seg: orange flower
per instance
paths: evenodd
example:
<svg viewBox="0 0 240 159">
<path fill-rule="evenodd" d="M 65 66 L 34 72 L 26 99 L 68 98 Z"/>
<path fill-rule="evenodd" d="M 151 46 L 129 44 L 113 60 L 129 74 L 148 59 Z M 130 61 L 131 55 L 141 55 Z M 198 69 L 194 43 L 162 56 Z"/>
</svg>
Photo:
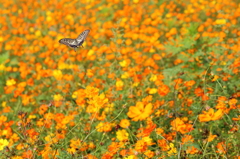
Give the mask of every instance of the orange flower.
<svg viewBox="0 0 240 159">
<path fill-rule="evenodd" d="M 158 135 L 162 135 L 164 132 L 165 131 L 161 128 L 156 128 L 156 132 Z"/>
<path fill-rule="evenodd" d="M 137 102 L 136 106 L 132 106 L 129 108 L 129 112 L 126 114 L 131 118 L 132 118 L 133 121 L 137 121 L 139 120 L 141 121 L 145 119 L 150 116 L 150 115 L 152 112 L 152 107 L 153 107 L 151 103 L 150 103 L 146 105 L 143 104 L 143 102 Z"/>
<path fill-rule="evenodd" d="M 25 158 L 33 158 L 33 152 L 30 150 L 26 150 L 28 151 L 23 152 L 22 157 Z"/>
<path fill-rule="evenodd" d="M 224 115 L 223 110 L 220 110 L 220 109 L 216 112 L 214 114 L 214 109 L 210 108 L 208 112 L 204 111 L 203 110 L 203 114 L 200 114 L 199 117 L 200 122 L 205 122 L 218 120 Z"/>
<path fill-rule="evenodd" d="M 139 152 L 143 152 L 147 150 L 147 143 L 146 142 L 142 140 L 138 140 L 135 146 L 135 150 Z"/>
<path fill-rule="evenodd" d="M 148 150 L 145 152 L 144 151 L 144 155 L 145 155 L 149 158 L 153 158 L 155 155 L 156 154 L 152 151 Z"/>
<path fill-rule="evenodd" d="M 35 131 L 37 130 L 31 129 L 27 130 L 26 129 L 26 134 L 28 134 L 30 138 L 35 139 L 38 137 L 39 133 L 37 132 Z"/>
<path fill-rule="evenodd" d="M 99 89 L 94 87 L 88 86 L 87 86 L 85 90 L 85 94 L 87 95 L 84 95 L 88 98 L 92 98 L 100 93 L 98 93 L 99 91 Z"/>
<path fill-rule="evenodd" d="M 167 151 L 168 149 L 168 145 L 166 139 L 161 139 L 157 141 L 158 143 L 159 148 L 160 147 L 162 151 Z"/>
<path fill-rule="evenodd" d="M 130 125 L 130 123 L 128 119 L 123 119 L 121 120 L 119 126 L 120 124 L 120 127 L 124 128 L 128 128 Z"/>
<path fill-rule="evenodd" d="M 194 140 L 192 136 L 190 135 L 186 135 L 183 137 L 182 138 L 181 142 L 182 140 L 182 144 L 188 144 L 193 142 Z"/>
<path fill-rule="evenodd" d="M 205 101 L 206 101 L 210 98 L 205 94 L 202 95 L 202 100 Z"/>
<path fill-rule="evenodd" d="M 108 159 L 112 158 L 113 155 L 119 151 L 119 149 L 124 147 L 123 143 L 124 144 L 125 143 L 112 142 L 108 147 L 108 152 L 102 156 L 102 159 Z"/>
<path fill-rule="evenodd" d="M 193 146 L 192 146 L 188 147 L 188 149 L 186 151 L 187 154 L 195 154 L 199 152 L 199 150 Z"/>
<path fill-rule="evenodd" d="M 140 133 L 137 134 L 137 136 L 138 138 L 145 137 L 149 136 L 151 133 L 151 132 L 155 130 L 156 126 L 156 124 L 155 124 L 150 120 L 151 121 L 147 120 L 147 127 L 145 128 L 141 128 L 139 129 Z"/>
<path fill-rule="evenodd" d="M 169 87 L 167 85 L 163 85 L 159 87 L 158 90 L 158 94 L 161 96 L 166 96 L 170 91 Z"/>
<path fill-rule="evenodd" d="M 203 96 L 204 92 L 203 93 L 203 89 L 198 87 L 199 88 L 196 88 L 194 92 L 195 92 L 196 96 L 199 96 L 197 97 L 202 96 Z"/>
<path fill-rule="evenodd" d="M 131 45 L 132 43 L 131 39 L 128 39 L 125 41 L 126 45 Z"/>
<path fill-rule="evenodd" d="M 177 131 L 183 134 L 187 133 L 193 130 L 193 129 L 192 125 L 187 123 L 185 125 L 184 121 L 179 118 L 177 118 L 171 122 L 172 129 Z"/>
<path fill-rule="evenodd" d="M 226 152 L 227 149 L 226 144 L 223 142 L 219 142 L 221 143 L 218 143 L 216 147 L 217 147 L 217 151 L 215 152 L 219 153 L 223 154 L 221 153 L 225 154 L 227 151 Z"/>
<path fill-rule="evenodd" d="M 155 60 L 161 60 L 163 58 L 158 54 L 153 54 L 152 58 Z"/>
<path fill-rule="evenodd" d="M 90 78 L 94 76 L 94 71 L 91 69 L 87 69 L 87 74 L 86 75 Z"/>
<path fill-rule="evenodd" d="M 214 135 L 210 134 L 207 139 L 208 142 L 210 142 L 214 140 L 217 136 L 218 135 Z"/>
<path fill-rule="evenodd" d="M 183 84 L 187 87 L 192 87 L 196 82 L 193 80 L 189 80 L 191 81 L 187 81 Z"/>
<path fill-rule="evenodd" d="M 230 106 L 230 107 L 234 109 L 235 108 L 238 101 L 237 99 L 233 98 L 234 99 L 230 99 L 228 103 Z"/>
<path fill-rule="evenodd" d="M 1 116 L 0 117 L 0 126 L 1 126 L 7 121 L 7 117 L 3 115 Z"/>
<path fill-rule="evenodd" d="M 30 101 L 32 98 L 33 97 L 25 94 L 23 94 L 22 96 L 21 94 L 22 100 L 22 102 L 24 106 L 29 105 Z"/>
</svg>

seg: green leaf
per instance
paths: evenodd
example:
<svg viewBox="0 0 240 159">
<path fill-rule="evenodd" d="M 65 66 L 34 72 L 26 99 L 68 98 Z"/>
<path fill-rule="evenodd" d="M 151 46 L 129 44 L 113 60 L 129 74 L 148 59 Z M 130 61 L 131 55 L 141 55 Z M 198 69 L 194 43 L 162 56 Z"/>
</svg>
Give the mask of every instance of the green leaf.
<svg viewBox="0 0 240 159">
<path fill-rule="evenodd" d="M 0 64 L 3 64 L 8 58 L 9 60 L 9 53 L 7 52 L 0 54 Z"/>
</svg>

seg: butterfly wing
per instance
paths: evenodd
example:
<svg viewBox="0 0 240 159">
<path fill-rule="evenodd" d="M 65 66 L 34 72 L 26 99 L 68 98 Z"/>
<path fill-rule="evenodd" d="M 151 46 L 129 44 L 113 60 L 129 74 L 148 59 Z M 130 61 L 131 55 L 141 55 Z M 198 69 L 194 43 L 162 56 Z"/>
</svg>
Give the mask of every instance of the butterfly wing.
<svg viewBox="0 0 240 159">
<path fill-rule="evenodd" d="M 78 41 L 77 43 L 76 39 L 64 38 L 65 39 L 61 39 L 60 38 L 59 43 L 64 44 L 70 47 L 77 47 L 78 45 Z"/>
<path fill-rule="evenodd" d="M 78 44 L 78 46 L 81 46 L 85 40 L 90 31 L 91 30 L 86 30 L 84 31 L 78 36 L 76 40 Z"/>
</svg>

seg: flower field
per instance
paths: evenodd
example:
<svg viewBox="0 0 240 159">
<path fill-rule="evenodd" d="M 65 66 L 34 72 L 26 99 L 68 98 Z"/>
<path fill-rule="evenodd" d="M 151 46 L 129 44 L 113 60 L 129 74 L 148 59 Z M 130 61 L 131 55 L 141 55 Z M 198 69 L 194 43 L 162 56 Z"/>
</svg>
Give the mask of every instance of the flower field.
<svg viewBox="0 0 240 159">
<path fill-rule="evenodd" d="M 0 158 L 7 159 L 117 159 L 121 158 L 128 159 L 165 159 L 217 158 L 240 159 L 240 49 L 240 2 L 236 0 L 217 0 L 213 1 L 205 0 L 175 0 L 171 1 L 145 0 L 106 0 L 102 1 L 86 0 L 15 0 L 6 1 L 0 0 L 0 142 Z M 82 46 L 75 50 L 58 42 L 64 38 L 76 39 L 85 30 L 90 30 Z"/>
</svg>

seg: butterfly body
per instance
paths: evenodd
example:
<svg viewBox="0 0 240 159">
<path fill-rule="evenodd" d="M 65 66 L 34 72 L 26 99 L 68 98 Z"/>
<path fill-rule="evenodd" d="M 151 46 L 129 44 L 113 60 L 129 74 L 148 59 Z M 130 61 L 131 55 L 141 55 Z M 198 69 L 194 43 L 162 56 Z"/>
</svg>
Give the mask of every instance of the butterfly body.
<svg viewBox="0 0 240 159">
<path fill-rule="evenodd" d="M 83 32 L 75 39 L 66 38 L 62 39 L 59 40 L 59 43 L 64 44 L 72 48 L 76 51 L 76 48 L 80 47 L 78 46 L 82 46 L 82 45 L 85 40 L 87 36 L 90 31 L 91 30 L 86 30 Z"/>
</svg>

